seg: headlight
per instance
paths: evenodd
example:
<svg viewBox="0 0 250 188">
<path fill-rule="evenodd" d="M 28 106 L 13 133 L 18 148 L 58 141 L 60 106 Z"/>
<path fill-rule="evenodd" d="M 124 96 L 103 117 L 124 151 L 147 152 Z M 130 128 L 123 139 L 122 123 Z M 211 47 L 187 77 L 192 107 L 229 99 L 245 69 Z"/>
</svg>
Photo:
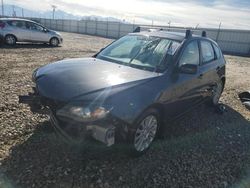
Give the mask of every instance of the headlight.
<svg viewBox="0 0 250 188">
<path fill-rule="evenodd" d="M 57 111 L 57 115 L 63 117 L 69 118 L 77 121 L 84 122 L 90 122 L 105 118 L 107 116 L 111 109 L 108 110 L 103 107 L 86 107 L 71 105 L 67 105 L 61 109 Z"/>
</svg>

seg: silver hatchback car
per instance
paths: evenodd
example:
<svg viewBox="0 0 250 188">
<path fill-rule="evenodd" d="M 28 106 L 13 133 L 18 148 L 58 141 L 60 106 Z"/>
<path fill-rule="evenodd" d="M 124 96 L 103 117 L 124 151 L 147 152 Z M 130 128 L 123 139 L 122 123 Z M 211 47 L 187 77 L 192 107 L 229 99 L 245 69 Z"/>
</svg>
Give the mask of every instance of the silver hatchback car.
<svg viewBox="0 0 250 188">
<path fill-rule="evenodd" d="M 43 43 L 48 43 L 52 46 L 57 46 L 63 42 L 63 38 L 62 37 L 58 32 L 51 30 L 50 30 L 43 26 L 42 25 L 30 20 L 14 18 L 0 18 L 0 35 L 3 39 L 6 44 L 11 45 L 15 45 L 17 41 L 18 42 L 22 42 Z"/>
</svg>

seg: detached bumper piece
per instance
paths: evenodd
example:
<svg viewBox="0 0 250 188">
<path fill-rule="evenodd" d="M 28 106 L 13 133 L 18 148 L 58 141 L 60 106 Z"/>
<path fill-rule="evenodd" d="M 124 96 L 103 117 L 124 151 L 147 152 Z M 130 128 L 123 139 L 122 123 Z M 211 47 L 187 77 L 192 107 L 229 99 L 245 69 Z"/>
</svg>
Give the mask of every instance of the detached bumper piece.
<svg viewBox="0 0 250 188">
<path fill-rule="evenodd" d="M 88 130 L 91 130 L 92 134 L 92 137 L 97 140 L 107 145 L 108 146 L 112 146 L 115 142 L 115 127 L 111 125 L 90 125 L 89 127 L 88 125 Z"/>
<path fill-rule="evenodd" d="M 34 113 L 44 114 L 48 114 L 49 112 L 48 108 L 44 107 L 41 102 L 41 100 L 42 100 L 40 96 L 36 95 L 36 93 L 29 93 L 28 95 L 20 96 L 19 97 L 19 103 L 28 105 L 29 106 L 31 111 Z"/>
</svg>

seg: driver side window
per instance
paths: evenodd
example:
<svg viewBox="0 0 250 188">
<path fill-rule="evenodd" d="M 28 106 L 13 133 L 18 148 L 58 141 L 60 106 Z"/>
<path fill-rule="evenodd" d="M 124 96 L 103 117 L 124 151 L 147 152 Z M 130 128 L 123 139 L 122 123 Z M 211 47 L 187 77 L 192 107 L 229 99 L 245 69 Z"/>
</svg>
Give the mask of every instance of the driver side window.
<svg viewBox="0 0 250 188">
<path fill-rule="evenodd" d="M 196 41 L 192 41 L 194 42 L 191 42 L 186 46 L 179 62 L 179 66 L 186 64 L 199 65 L 200 58 L 199 55 L 199 51 L 198 42 Z"/>
<path fill-rule="evenodd" d="M 29 29 L 42 32 L 44 29 L 43 27 L 33 23 L 29 22 L 27 22 L 27 26 Z"/>
</svg>

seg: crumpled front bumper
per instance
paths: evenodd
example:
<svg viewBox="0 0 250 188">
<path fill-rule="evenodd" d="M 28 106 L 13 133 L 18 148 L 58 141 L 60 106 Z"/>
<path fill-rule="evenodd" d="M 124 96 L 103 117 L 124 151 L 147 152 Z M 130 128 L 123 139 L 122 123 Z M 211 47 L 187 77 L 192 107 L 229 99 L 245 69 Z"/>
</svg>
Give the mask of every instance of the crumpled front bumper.
<svg viewBox="0 0 250 188">
<path fill-rule="evenodd" d="M 19 103 L 25 104 L 29 105 L 31 110 L 33 113 L 44 114 L 48 115 L 50 118 L 51 125 L 53 126 L 56 132 L 62 136 L 63 136 L 66 140 L 71 141 L 75 138 L 70 135 L 69 130 L 64 130 L 61 125 L 62 121 L 61 122 L 52 111 L 54 111 L 49 107 L 44 105 L 44 99 L 40 96 L 35 93 L 29 93 L 29 95 L 23 96 L 19 96 Z M 85 137 L 85 133 L 89 133 L 93 138 L 109 146 L 113 145 L 115 142 L 115 126 L 107 123 L 99 124 L 92 123 L 86 124 L 75 122 L 72 126 L 78 126 L 82 129 L 84 130 L 84 134 L 78 136 L 80 136 Z M 65 124 L 67 123 L 66 121 Z"/>
<path fill-rule="evenodd" d="M 112 146 L 115 142 L 115 126 L 114 126 L 110 124 L 106 124 L 104 123 L 100 125 L 101 124 L 81 124 L 77 123 L 79 124 L 72 124 L 72 128 L 79 128 L 77 129 L 78 135 L 75 137 L 79 137 L 83 138 L 87 136 L 85 135 L 89 135 L 96 140 L 97 140 L 107 145 L 108 146 Z M 74 136 L 72 137 L 69 131 L 71 130 L 66 131 L 61 127 L 59 122 L 58 120 L 52 112 L 48 115 L 50 116 L 50 121 L 52 125 L 55 129 L 57 133 L 58 133 L 64 138 L 70 142 L 74 142 Z"/>
</svg>

